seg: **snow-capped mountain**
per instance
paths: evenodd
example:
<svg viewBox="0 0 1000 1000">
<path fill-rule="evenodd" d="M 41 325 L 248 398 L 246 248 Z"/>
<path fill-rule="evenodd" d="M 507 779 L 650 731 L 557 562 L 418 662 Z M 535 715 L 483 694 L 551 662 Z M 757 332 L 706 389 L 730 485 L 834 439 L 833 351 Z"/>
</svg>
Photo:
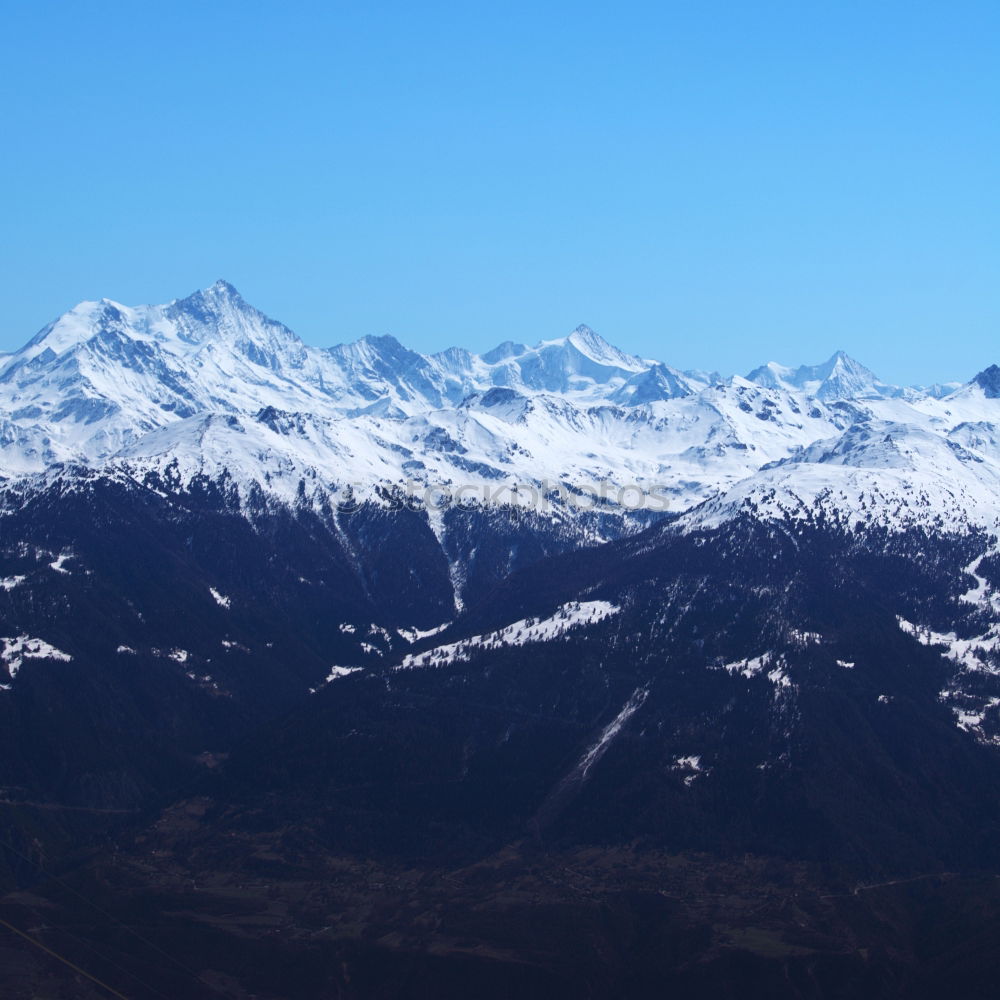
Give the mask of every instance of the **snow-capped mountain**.
<svg viewBox="0 0 1000 1000">
<path fill-rule="evenodd" d="M 905 506 L 922 518 L 947 513 L 950 524 L 966 518 L 991 525 L 997 463 L 1000 378 L 995 365 L 951 392 L 892 387 L 840 351 L 823 364 L 790 368 L 770 362 L 744 378 L 685 371 L 620 351 L 586 326 L 531 347 L 510 340 L 479 356 L 459 347 L 425 356 L 385 335 L 323 349 L 306 345 L 289 329 L 248 304 L 231 285 L 223 281 L 167 305 L 128 307 L 106 300 L 82 303 L 43 329 L 19 351 L 0 360 L 0 474 L 10 480 L 41 473 L 61 464 L 122 469 L 137 477 L 170 467 L 175 478 L 230 476 L 240 493 L 258 487 L 284 501 L 299 497 L 378 496 L 385 488 L 466 486 L 489 503 L 510 503 L 514 486 L 592 491 L 596 484 L 637 488 L 677 513 L 711 502 L 696 518 L 719 518 L 747 508 L 767 515 L 820 502 L 854 512 L 881 505 L 880 519 L 890 521 Z"/>
<path fill-rule="evenodd" d="M 749 380 L 771 388 L 782 387 L 793 390 L 798 390 L 825 401 L 885 398 L 901 394 L 901 389 L 882 383 L 875 374 L 839 350 L 825 363 L 817 365 L 803 365 L 793 369 L 771 362 L 756 369 L 747 376 Z"/>
<path fill-rule="evenodd" d="M 13 890 L 31 856 L 77 865 L 83 844 L 98 850 L 86 877 L 134 889 L 127 912 L 193 913 L 189 954 L 204 954 L 206 975 L 224 964 L 226 915 L 264 878 L 267 910 L 232 925 L 239 948 L 220 983 L 237 983 L 249 950 L 287 948 L 285 967 L 318 970 L 296 995 L 327 995 L 330 968 L 369 989 L 357 942 L 419 942 L 435 926 L 434 955 L 487 956 L 477 988 L 457 977 L 455 996 L 524 993 L 524 960 L 507 986 L 496 988 L 497 959 L 537 916 L 537 888 L 570 875 L 573 900 L 584 900 L 587 952 L 615 955 L 607 995 L 662 995 L 661 957 L 675 956 L 680 995 L 715 995 L 719 980 L 689 971 L 758 947 L 758 995 L 798 995 L 821 974 L 845 995 L 874 995 L 866 983 L 896 986 L 901 937 L 878 930 L 891 912 L 928 941 L 926 896 L 943 872 L 998 872 L 1000 756 L 1000 370 L 990 366 L 965 385 L 899 389 L 838 352 L 824 365 L 758 368 L 747 377 L 686 370 L 619 351 L 586 327 L 530 347 L 511 339 L 480 356 L 459 347 L 425 356 L 383 336 L 325 349 L 308 346 L 222 283 L 162 307 L 82 303 L 0 362 L 0 795 L 13 854 L 0 851 L 0 877 Z M 380 854 L 391 860 L 413 921 L 406 931 L 348 921 L 345 960 L 314 962 L 342 907 L 329 896 L 356 852 L 366 886 Z M 456 938 L 440 909 L 411 910 L 414 885 L 442 886 L 445 860 L 465 880 L 478 917 Z M 796 898 L 762 923 L 759 901 L 745 907 L 741 931 L 718 873 L 759 886 L 764 865 Z M 719 901 L 698 938 L 665 950 L 680 898 Z M 86 928 L 33 882 L 23 926 Z M 948 884 L 938 906 L 957 969 L 966 954 Z M 622 987 L 638 953 L 621 935 L 631 926 L 645 943 L 648 990 Z M 622 873 L 649 849 L 665 860 L 643 874 L 642 891 L 622 891 Z M 582 981 L 541 977 L 534 995 L 598 995 Z M 579 862 L 605 855 L 611 895 L 598 899 Z M 495 878 L 502 921 L 482 911 L 484 877 Z M 524 844 L 538 881 L 511 875 Z M 267 977 L 238 995 L 270 995 L 286 986 Z M 978 902 L 965 915 L 991 957 Z M 171 977 L 155 980 L 162 996 L 189 994 Z M 851 919 L 828 938 L 836 899 Z M 582 852 L 571 865 L 549 862 L 553 848 Z M 518 893 L 530 918 L 507 912 Z"/>
</svg>

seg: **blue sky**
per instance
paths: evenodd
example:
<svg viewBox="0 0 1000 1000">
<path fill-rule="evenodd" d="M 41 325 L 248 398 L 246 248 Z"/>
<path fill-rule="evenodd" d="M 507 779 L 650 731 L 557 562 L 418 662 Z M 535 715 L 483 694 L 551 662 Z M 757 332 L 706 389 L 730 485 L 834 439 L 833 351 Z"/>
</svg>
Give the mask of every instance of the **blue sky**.
<svg viewBox="0 0 1000 1000">
<path fill-rule="evenodd" d="M 170 300 L 225 276 L 250 300 L 319 346 L 386 332 L 421 350 L 553 337 L 584 321 L 625 349 L 680 365 L 742 372 L 768 359 L 817 362 L 841 347 L 889 379 L 908 382 L 966 378 L 1000 357 L 1000 137 L 1000 7 L 995 3 L 844 2 L 476 3 L 103 3 L 6 0 L 0 7 L 1 350 L 12 350 L 74 301 L 105 296 L 129 303 Z"/>
</svg>

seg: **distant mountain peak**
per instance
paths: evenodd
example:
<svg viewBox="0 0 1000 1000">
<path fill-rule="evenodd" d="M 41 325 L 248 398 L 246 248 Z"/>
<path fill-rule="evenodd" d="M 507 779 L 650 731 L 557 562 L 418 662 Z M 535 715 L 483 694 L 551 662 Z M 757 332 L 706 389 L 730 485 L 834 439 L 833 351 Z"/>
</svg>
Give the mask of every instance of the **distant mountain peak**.
<svg viewBox="0 0 1000 1000">
<path fill-rule="evenodd" d="M 787 367 L 772 361 L 748 373 L 747 380 L 769 388 L 780 388 L 804 391 L 822 400 L 876 398 L 895 394 L 895 388 L 884 383 L 869 369 L 842 350 L 837 350 L 824 362 L 814 365 L 802 365 L 797 368 Z"/>
<path fill-rule="evenodd" d="M 648 366 L 641 359 L 627 354 L 610 343 L 586 324 L 580 324 L 566 339 L 566 343 L 572 346 L 591 360 L 599 364 L 635 372 L 645 370 Z"/>
<path fill-rule="evenodd" d="M 618 350 L 586 324 L 579 324 L 568 337 L 567 341 L 577 346 L 592 349 L 599 352 L 606 351 L 614 352 Z"/>
<path fill-rule="evenodd" d="M 976 375 L 972 381 L 981 388 L 987 398 L 1000 398 L 1000 366 L 995 364 L 988 367 Z"/>
<path fill-rule="evenodd" d="M 840 369 L 845 369 L 854 371 L 871 372 L 868 368 L 842 350 L 836 350 L 822 367 L 828 367 L 833 371 Z"/>
<path fill-rule="evenodd" d="M 651 367 L 635 374 L 610 397 L 613 402 L 625 405 L 637 405 L 662 400 L 672 399 L 692 395 L 696 390 L 695 386 L 704 387 L 696 381 L 666 364 L 658 363 Z"/>
<path fill-rule="evenodd" d="M 396 337 L 391 334 L 368 334 L 361 338 L 363 342 L 382 347 L 396 349 L 405 347 Z"/>
<path fill-rule="evenodd" d="M 230 297 L 242 298 L 237 289 L 229 282 L 225 279 L 221 278 L 215 281 L 205 292 L 209 292 L 226 295 Z"/>
<path fill-rule="evenodd" d="M 247 310 L 255 313 L 260 312 L 245 301 L 236 288 L 226 280 L 220 279 L 206 288 L 198 290 L 182 299 L 175 300 L 170 305 L 179 310 L 210 314 L 227 309 Z"/>
<path fill-rule="evenodd" d="M 350 360 L 354 363 L 379 367 L 398 365 L 421 367 L 425 361 L 424 357 L 405 346 L 392 334 L 368 334 L 351 343 L 338 345 L 326 350 L 332 356 Z"/>
<path fill-rule="evenodd" d="M 220 278 L 205 288 L 197 290 L 182 300 L 198 298 L 222 300 L 230 300 L 238 302 L 245 302 L 237 289 L 227 280 Z"/>
</svg>

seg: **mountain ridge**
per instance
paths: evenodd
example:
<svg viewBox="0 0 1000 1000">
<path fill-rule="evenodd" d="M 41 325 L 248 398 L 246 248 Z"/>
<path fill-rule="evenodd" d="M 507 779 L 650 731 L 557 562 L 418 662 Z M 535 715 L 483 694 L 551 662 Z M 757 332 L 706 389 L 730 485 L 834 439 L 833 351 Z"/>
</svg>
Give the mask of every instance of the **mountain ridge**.
<svg viewBox="0 0 1000 1000">
<path fill-rule="evenodd" d="M 128 307 L 107 299 L 79 304 L 45 327 L 0 366 L 0 475 L 16 479 L 60 463 L 159 468 L 175 459 L 192 474 L 236 474 L 246 489 L 259 487 L 287 500 L 318 484 L 328 498 L 350 488 L 369 497 L 416 482 L 422 489 L 463 482 L 487 494 L 496 482 L 592 489 L 599 482 L 664 491 L 676 513 L 711 500 L 718 510 L 746 509 L 749 495 L 772 488 L 774 463 L 784 463 L 784 488 L 797 492 L 788 470 L 802 474 L 801 501 L 811 503 L 838 477 L 816 447 L 870 421 L 893 424 L 897 437 L 934 435 L 952 449 L 936 451 L 930 478 L 954 477 L 963 498 L 951 516 L 988 517 L 978 497 L 1000 462 L 994 442 L 1000 381 L 993 366 L 949 393 L 891 386 L 840 350 L 823 363 L 790 368 L 771 362 L 742 377 L 681 371 L 665 363 L 626 354 L 583 323 L 563 337 L 527 346 L 510 340 L 481 355 L 457 347 L 427 355 L 411 350 L 389 334 L 323 348 L 309 347 L 290 329 L 249 304 L 223 279 L 204 289 L 161 306 Z M 299 415 L 294 430 L 278 434 L 256 417 L 265 410 Z M 888 476 L 886 508 L 908 487 Z M 825 485 L 812 485 L 824 468 Z M 226 419 L 204 422 L 213 413 Z"/>
</svg>

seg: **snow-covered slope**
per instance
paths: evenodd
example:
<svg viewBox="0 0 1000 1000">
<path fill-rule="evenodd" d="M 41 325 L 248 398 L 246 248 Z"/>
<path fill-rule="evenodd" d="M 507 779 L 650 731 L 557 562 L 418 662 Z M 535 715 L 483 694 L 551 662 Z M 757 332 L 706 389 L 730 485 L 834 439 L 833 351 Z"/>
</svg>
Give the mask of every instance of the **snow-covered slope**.
<svg viewBox="0 0 1000 1000">
<path fill-rule="evenodd" d="M 704 527 L 718 524 L 742 512 L 759 517 L 803 519 L 822 514 L 853 526 L 872 525 L 898 529 L 919 526 L 962 532 L 970 524 L 993 529 L 1000 528 L 1000 467 L 945 434 L 934 433 L 920 426 L 874 420 L 854 425 L 838 437 L 817 442 L 791 458 L 762 469 L 719 498 L 688 514 L 686 525 Z"/>
<path fill-rule="evenodd" d="M 329 417 L 267 408 L 245 415 L 204 413 L 171 423 L 124 447 L 108 464 L 125 465 L 138 477 L 144 468 L 169 469 L 179 483 L 226 468 L 237 483 L 265 483 L 270 491 L 291 500 L 304 480 L 308 492 L 335 493 L 349 485 L 355 493 L 367 497 L 374 487 L 394 485 L 421 491 L 466 488 L 466 499 L 488 498 L 496 502 L 518 502 L 512 487 L 563 490 L 577 507 L 591 506 L 594 491 L 636 506 L 646 492 L 649 510 L 684 509 L 747 477 L 764 462 L 780 459 L 830 430 L 830 417 L 796 414 L 793 399 L 734 383 L 695 395 L 633 407 L 581 406 L 564 397 L 547 394 L 524 395 L 511 389 L 495 388 L 470 396 L 458 407 L 445 407 L 406 417 L 365 414 Z M 625 486 L 637 487 L 626 495 L 620 492 Z"/>
<path fill-rule="evenodd" d="M 464 499 L 497 503 L 534 501 L 547 490 L 562 494 L 564 510 L 590 507 L 592 493 L 603 493 L 624 508 L 690 510 L 689 524 L 715 523 L 743 510 L 767 517 L 822 506 L 863 520 L 994 523 L 993 508 L 1000 478 L 1000 369 L 989 367 L 966 386 L 921 390 L 892 387 L 840 351 L 824 364 L 791 369 L 771 362 L 743 378 L 679 370 L 620 351 L 587 327 L 531 347 L 511 340 L 480 356 L 458 347 L 428 356 L 410 350 L 388 335 L 323 349 L 307 346 L 289 329 L 247 304 L 231 285 L 222 282 L 164 306 L 127 307 L 107 300 L 81 303 L 41 331 L 19 352 L 0 358 L 0 475 L 10 480 L 47 472 L 62 463 L 113 470 L 141 480 L 148 471 L 180 487 L 196 476 L 228 476 L 239 492 L 259 488 L 283 500 L 380 495 L 387 487 L 452 494 L 465 486 Z"/>
</svg>

